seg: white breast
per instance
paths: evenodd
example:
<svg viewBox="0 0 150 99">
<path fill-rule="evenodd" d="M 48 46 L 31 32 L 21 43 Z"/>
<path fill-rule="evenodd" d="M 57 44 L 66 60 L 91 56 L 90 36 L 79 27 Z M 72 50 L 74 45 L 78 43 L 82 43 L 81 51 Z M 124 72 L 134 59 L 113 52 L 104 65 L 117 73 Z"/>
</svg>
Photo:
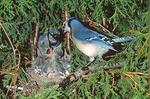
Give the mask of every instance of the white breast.
<svg viewBox="0 0 150 99">
<path fill-rule="evenodd" d="M 108 50 L 108 48 L 103 48 L 105 47 L 98 46 L 91 44 L 87 44 L 86 42 L 82 42 L 78 40 L 74 40 L 74 42 L 79 50 L 85 54 L 86 55 L 90 57 L 94 57 L 99 56 L 101 58 L 103 54 L 107 52 Z"/>
</svg>

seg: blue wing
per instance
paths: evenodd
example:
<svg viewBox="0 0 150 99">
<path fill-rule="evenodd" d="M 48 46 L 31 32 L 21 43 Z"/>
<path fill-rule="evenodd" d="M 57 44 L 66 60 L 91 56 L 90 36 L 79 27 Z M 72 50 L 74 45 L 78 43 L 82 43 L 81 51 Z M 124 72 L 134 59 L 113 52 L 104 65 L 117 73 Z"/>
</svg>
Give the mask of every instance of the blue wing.
<svg viewBox="0 0 150 99">
<path fill-rule="evenodd" d="M 88 38 L 99 37 L 100 38 L 105 37 L 107 37 L 94 31 L 86 28 L 82 28 L 84 29 L 81 29 L 77 31 L 76 30 L 74 34 L 73 32 L 74 37 L 78 39 L 79 40 L 84 40 Z"/>
<path fill-rule="evenodd" d="M 86 41 L 84 42 L 92 43 L 98 46 L 108 46 L 112 47 L 112 44 L 115 42 L 113 40 L 107 37 L 106 36 L 99 33 L 95 31 L 91 30 L 87 28 L 85 29 L 84 27 L 84 30 L 79 30 L 78 33 L 75 33 L 73 34 L 75 38 L 81 41 Z"/>
</svg>

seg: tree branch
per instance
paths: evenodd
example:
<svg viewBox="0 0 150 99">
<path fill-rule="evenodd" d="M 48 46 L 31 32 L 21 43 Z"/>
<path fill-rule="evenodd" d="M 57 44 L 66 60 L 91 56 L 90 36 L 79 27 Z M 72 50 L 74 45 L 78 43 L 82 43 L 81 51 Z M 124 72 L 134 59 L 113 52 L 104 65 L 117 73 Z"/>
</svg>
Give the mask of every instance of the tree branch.
<svg viewBox="0 0 150 99">
<path fill-rule="evenodd" d="M 11 47 L 13 51 L 13 52 L 15 56 L 15 48 L 11 40 L 6 31 L 1 22 L 0 21 L 0 25 L 2 29 L 4 32 L 3 32 L 7 39 L 8 43 Z"/>
</svg>

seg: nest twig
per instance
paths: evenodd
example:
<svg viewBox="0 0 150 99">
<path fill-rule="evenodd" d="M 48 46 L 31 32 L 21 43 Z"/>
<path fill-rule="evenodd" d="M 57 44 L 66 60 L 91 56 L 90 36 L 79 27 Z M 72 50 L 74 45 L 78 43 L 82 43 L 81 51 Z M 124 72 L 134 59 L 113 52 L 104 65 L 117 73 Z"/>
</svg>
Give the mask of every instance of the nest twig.
<svg viewBox="0 0 150 99">
<path fill-rule="evenodd" d="M 67 41 L 66 46 L 66 50 L 69 55 L 70 55 L 71 51 L 70 44 L 71 46 L 70 38 L 71 40 L 70 35 L 70 33 L 66 33 L 66 39 Z M 65 11 L 65 15 L 64 13 L 65 19 L 66 21 L 68 18 L 68 14 L 66 9 Z"/>
</svg>

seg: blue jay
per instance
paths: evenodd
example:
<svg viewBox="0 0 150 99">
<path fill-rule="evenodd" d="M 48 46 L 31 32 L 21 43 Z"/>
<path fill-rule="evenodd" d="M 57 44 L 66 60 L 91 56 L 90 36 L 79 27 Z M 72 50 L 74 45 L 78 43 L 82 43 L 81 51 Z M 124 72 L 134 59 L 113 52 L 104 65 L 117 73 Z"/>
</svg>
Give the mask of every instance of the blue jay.
<svg viewBox="0 0 150 99">
<path fill-rule="evenodd" d="M 73 41 L 78 49 L 83 53 L 89 57 L 91 62 L 94 61 L 97 56 L 102 59 L 107 60 L 107 56 L 109 56 L 109 54 L 113 55 L 118 52 L 119 52 L 122 47 L 121 43 L 123 42 L 130 41 L 135 37 L 131 36 L 130 36 L 118 38 L 113 39 L 108 37 L 105 35 L 101 33 L 99 33 L 87 27 L 81 22 L 76 18 L 75 17 L 71 17 L 63 23 L 64 31 L 64 33 L 68 32 L 72 34 L 71 36 L 72 36 Z"/>
</svg>

